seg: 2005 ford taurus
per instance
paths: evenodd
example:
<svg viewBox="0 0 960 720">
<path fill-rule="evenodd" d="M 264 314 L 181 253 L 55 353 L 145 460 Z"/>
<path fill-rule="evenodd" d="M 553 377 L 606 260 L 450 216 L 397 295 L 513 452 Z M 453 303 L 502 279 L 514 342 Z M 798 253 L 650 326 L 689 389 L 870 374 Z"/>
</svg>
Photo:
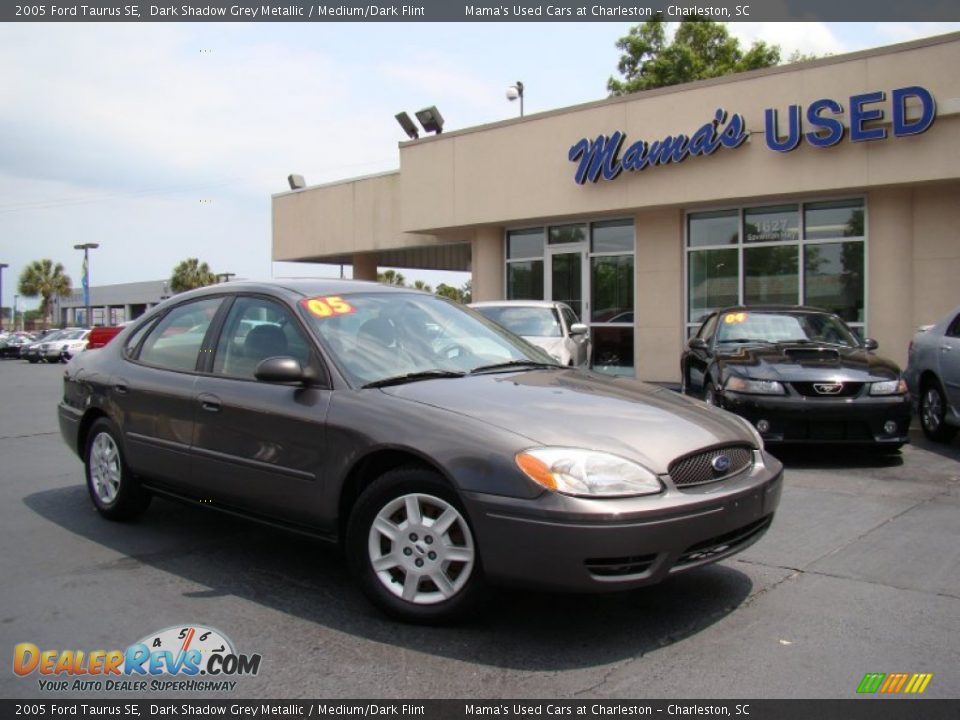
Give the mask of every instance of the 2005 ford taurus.
<svg viewBox="0 0 960 720">
<path fill-rule="evenodd" d="M 176 498 L 296 529 L 344 545 L 351 569 L 370 600 L 392 617 L 418 622 L 450 621 L 472 608 L 486 584 L 521 585 L 577 591 L 607 591 L 639 587 L 734 554 L 756 541 L 769 527 L 781 493 L 782 465 L 764 451 L 759 435 L 741 418 L 662 388 L 567 367 L 471 310 L 425 293 L 353 281 L 292 281 L 281 283 L 230 283 L 185 293 L 160 304 L 101 349 L 80 354 L 66 368 L 59 418 L 63 437 L 85 462 L 87 486 L 96 509 L 109 520 L 127 520 L 145 510 L 153 494 Z"/>
</svg>

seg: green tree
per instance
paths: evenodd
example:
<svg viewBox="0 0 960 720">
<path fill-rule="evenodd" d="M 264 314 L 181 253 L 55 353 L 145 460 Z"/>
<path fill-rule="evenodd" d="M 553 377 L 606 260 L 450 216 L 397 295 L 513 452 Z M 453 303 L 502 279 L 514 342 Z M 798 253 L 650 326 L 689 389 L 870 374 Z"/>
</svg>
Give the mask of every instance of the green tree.
<svg viewBox="0 0 960 720">
<path fill-rule="evenodd" d="M 464 285 L 459 288 L 442 283 L 438 285 L 435 291 L 436 295 L 450 299 L 462 304 L 466 304 L 471 302 L 472 294 L 472 288 L 471 281 L 467 281 Z"/>
<path fill-rule="evenodd" d="M 170 288 L 175 293 L 215 284 L 218 280 L 206 262 L 200 262 L 198 258 L 189 258 L 180 262 L 174 269 L 170 281 Z"/>
<path fill-rule="evenodd" d="M 419 279 L 414 281 L 413 286 L 415 289 L 430 293 L 434 292 L 433 291 L 432 287 L 424 281 Z"/>
<path fill-rule="evenodd" d="M 40 314 L 48 327 L 54 297 L 65 297 L 70 295 L 72 291 L 71 278 L 65 273 L 64 266 L 60 263 L 53 263 L 49 258 L 33 262 L 24 268 L 19 278 L 19 294 L 28 298 L 41 297 Z"/>
<path fill-rule="evenodd" d="M 616 47 L 623 52 L 617 67 L 622 79 L 610 77 L 607 86 L 611 95 L 615 96 L 774 66 L 780 63 L 780 47 L 756 41 L 746 52 L 742 49 L 738 40 L 730 35 L 725 25 L 699 17 L 692 17 L 681 21 L 671 42 L 667 39 L 665 22 L 659 14 L 656 19 L 632 27 L 627 34 L 616 42 Z"/>
<path fill-rule="evenodd" d="M 406 287 L 406 281 L 404 276 L 400 273 L 391 269 L 385 270 L 387 271 L 377 273 L 377 281 L 384 284 L 402 287 Z"/>
</svg>

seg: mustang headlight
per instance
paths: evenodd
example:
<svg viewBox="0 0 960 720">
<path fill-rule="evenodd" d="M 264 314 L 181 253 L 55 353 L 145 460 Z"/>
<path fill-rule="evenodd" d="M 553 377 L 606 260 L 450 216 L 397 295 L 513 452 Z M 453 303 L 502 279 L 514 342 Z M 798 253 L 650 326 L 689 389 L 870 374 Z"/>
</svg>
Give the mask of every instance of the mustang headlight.
<svg viewBox="0 0 960 720">
<path fill-rule="evenodd" d="M 663 486 L 654 473 L 631 461 L 614 455 L 584 449 L 557 447 L 544 447 L 522 451 L 515 456 L 516 463 L 527 476 L 549 490 L 579 497 L 617 497 L 655 494 L 662 491 Z"/>
<path fill-rule="evenodd" d="M 781 395 L 785 394 L 784 386 L 779 382 L 772 380 L 756 380 L 734 376 L 730 376 L 725 383 L 725 388 L 730 391 L 748 394 L 777 395 Z"/>
<path fill-rule="evenodd" d="M 908 392 L 906 381 L 902 379 L 877 382 L 872 383 L 870 389 L 870 395 L 901 395 Z"/>
</svg>

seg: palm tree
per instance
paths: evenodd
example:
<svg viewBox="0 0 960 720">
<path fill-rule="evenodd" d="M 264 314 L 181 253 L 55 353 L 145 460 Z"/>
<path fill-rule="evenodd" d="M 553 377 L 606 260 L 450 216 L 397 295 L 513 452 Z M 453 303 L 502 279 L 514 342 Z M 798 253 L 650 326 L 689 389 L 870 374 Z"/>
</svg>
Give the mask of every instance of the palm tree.
<svg viewBox="0 0 960 720">
<path fill-rule="evenodd" d="M 196 258 L 189 258 L 179 263 L 175 268 L 170 280 L 170 287 L 173 292 L 177 293 L 197 288 L 215 284 L 217 279 L 206 262 L 201 262 Z"/>
<path fill-rule="evenodd" d="M 385 271 L 377 274 L 377 281 L 384 284 L 393 285 L 403 287 L 405 286 L 405 277 L 400 273 L 391 269 Z"/>
<path fill-rule="evenodd" d="M 33 262 L 24 268 L 19 279 L 19 292 L 22 296 L 32 298 L 41 297 L 40 313 L 46 326 L 49 327 L 53 298 L 69 296 L 72 291 L 71 279 L 64 271 L 64 266 L 60 263 L 54 264 L 49 258 Z"/>
<path fill-rule="evenodd" d="M 429 284 L 422 280 L 414 280 L 413 286 L 415 289 L 430 293 L 434 292 Z"/>
</svg>

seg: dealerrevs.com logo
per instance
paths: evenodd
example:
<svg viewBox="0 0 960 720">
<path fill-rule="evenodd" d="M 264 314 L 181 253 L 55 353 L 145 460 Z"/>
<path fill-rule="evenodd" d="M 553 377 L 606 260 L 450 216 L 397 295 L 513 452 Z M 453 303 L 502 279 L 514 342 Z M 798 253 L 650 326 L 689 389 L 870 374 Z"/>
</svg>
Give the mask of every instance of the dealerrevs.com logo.
<svg viewBox="0 0 960 720">
<path fill-rule="evenodd" d="M 867 673 L 861 681 L 857 689 L 857 693 L 864 694 L 879 694 L 883 695 L 906 694 L 923 694 L 926 690 L 933 677 L 933 673 L 904 673 Z"/>
<path fill-rule="evenodd" d="M 121 650 L 76 650 L 40 649 L 36 644 L 27 642 L 18 644 L 14 648 L 13 671 L 17 676 L 27 677 L 37 673 L 40 691 L 144 692 L 148 691 L 233 691 L 238 681 L 231 678 L 256 675 L 260 671 L 261 654 L 237 654 L 232 642 L 222 633 L 215 629 L 198 625 L 170 626 L 149 635 Z"/>
</svg>

